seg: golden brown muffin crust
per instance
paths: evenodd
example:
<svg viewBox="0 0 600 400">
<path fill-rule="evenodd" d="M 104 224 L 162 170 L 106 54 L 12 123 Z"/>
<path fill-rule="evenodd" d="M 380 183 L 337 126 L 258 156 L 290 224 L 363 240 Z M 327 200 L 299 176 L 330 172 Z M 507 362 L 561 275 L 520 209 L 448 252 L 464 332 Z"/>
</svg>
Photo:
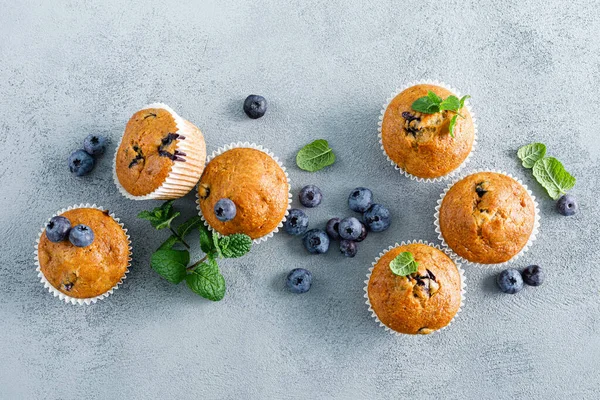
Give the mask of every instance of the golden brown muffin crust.
<svg viewBox="0 0 600 400">
<path fill-rule="evenodd" d="M 127 237 L 120 225 L 109 216 L 108 212 L 90 208 L 82 208 L 67 211 L 61 215 L 70 220 L 72 226 L 84 224 L 90 227 L 94 234 L 94 241 L 88 247 L 76 247 L 67 240 L 55 243 L 48 240 L 45 231 L 41 236 L 38 251 L 39 260 L 41 271 L 52 286 L 67 295 L 76 298 L 91 298 L 105 293 L 118 283 L 124 275 L 129 263 L 129 246 Z"/>
<path fill-rule="evenodd" d="M 199 197 L 199 202 L 203 216 L 212 227 L 224 236 L 236 233 L 245 233 L 253 239 L 262 237 L 273 231 L 284 217 L 288 206 L 288 199 L 289 187 L 284 171 L 270 156 L 259 150 L 248 148 L 235 148 L 225 152 L 211 160 L 206 167 L 198 185 Z M 229 198 L 236 204 L 236 217 L 230 221 L 224 222 L 219 221 L 214 214 L 214 207 L 217 201 L 222 198 Z"/>
<path fill-rule="evenodd" d="M 490 172 L 469 175 L 452 186 L 442 201 L 439 218 L 440 230 L 449 247 L 460 256 L 472 262 L 487 264 L 501 263 L 509 260 L 521 251 L 526 244 L 534 228 L 535 214 L 535 207 L 532 199 L 523 186 L 506 175 Z"/>
<path fill-rule="evenodd" d="M 174 118 L 167 110 L 160 108 L 151 108 L 139 111 L 132 116 L 126 127 L 125 132 L 118 150 L 116 161 L 116 172 L 120 183 L 129 193 L 135 196 L 142 196 L 153 192 L 164 182 L 171 169 L 174 162 L 184 162 L 182 161 L 173 161 L 179 159 L 176 152 L 178 140 L 177 128 Z"/>
<path fill-rule="evenodd" d="M 446 175 L 459 167 L 471 151 L 474 139 L 474 127 L 472 118 L 466 106 L 460 112 L 465 118 L 458 117 L 454 130 L 454 138 L 449 133 L 449 124 L 451 119 L 455 114 L 449 111 L 432 114 L 423 114 L 412 110 L 412 104 L 416 99 L 426 96 L 428 91 L 432 91 L 443 99 L 453 94 L 446 89 L 435 85 L 421 84 L 409 88 L 398 94 L 387 106 L 382 123 L 382 142 L 385 152 L 396 164 L 407 172 L 418 177 L 427 178 L 433 178 Z M 412 117 L 406 118 L 402 115 L 407 111 Z"/>
<path fill-rule="evenodd" d="M 424 244 L 410 244 L 392 249 L 382 256 L 375 266 L 368 283 L 368 295 L 371 306 L 377 316 L 382 323 L 397 332 L 408 334 L 428 334 L 449 324 L 459 310 L 461 302 L 461 279 L 458 269 L 452 260 L 440 250 Z M 406 277 L 395 275 L 389 267 L 390 262 L 401 253 L 407 251 L 413 254 L 414 260 L 419 263 L 417 272 Z"/>
</svg>

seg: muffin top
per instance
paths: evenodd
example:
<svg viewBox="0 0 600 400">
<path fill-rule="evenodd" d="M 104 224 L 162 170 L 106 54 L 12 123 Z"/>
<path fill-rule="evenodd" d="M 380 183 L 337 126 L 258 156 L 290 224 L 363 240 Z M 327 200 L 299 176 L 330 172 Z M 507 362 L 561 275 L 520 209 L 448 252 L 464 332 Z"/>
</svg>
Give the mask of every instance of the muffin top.
<svg viewBox="0 0 600 400">
<path fill-rule="evenodd" d="M 243 233 L 254 239 L 267 235 L 275 229 L 284 217 L 288 206 L 289 185 L 285 173 L 275 160 L 262 151 L 250 148 L 234 148 L 223 153 L 209 162 L 204 171 L 198 186 L 199 203 L 203 216 L 212 228 L 223 235 L 228 235 L 236 233 Z M 236 215 L 231 221 L 221 222 L 216 216 L 214 210 L 215 205 L 221 198 L 227 198 L 233 201 L 236 207 Z"/>
<path fill-rule="evenodd" d="M 184 138 L 177 134 L 178 129 L 175 120 L 168 110 L 160 108 L 148 108 L 135 113 L 128 122 L 116 157 L 116 174 L 121 185 L 131 194 L 135 196 L 141 196 L 149 194 L 161 186 L 167 177 L 174 162 L 179 162 L 183 160 L 177 150 L 177 143 Z"/>
<path fill-rule="evenodd" d="M 375 265 L 368 283 L 368 297 L 373 310 L 381 322 L 394 331 L 407 334 L 428 334 L 449 324 L 459 310 L 461 303 L 461 277 L 455 264 L 446 254 L 435 248 L 425 244 L 410 244 L 394 248 L 383 255 Z M 390 262 L 402 252 L 411 252 L 418 265 L 418 271 L 408 276 L 401 276 L 394 274 L 390 268 Z"/>
<path fill-rule="evenodd" d="M 76 298 L 91 298 L 105 293 L 117 284 L 125 274 L 129 263 L 129 242 L 125 233 L 119 224 L 106 211 L 90 208 L 81 208 L 63 212 L 62 216 L 70 220 L 72 226 L 84 224 L 90 227 L 94 233 L 94 240 L 88 247 L 75 247 L 68 239 L 60 242 L 51 242 L 47 237 L 45 231 L 41 236 L 38 248 L 39 263 L 43 274 L 53 287 L 67 295 Z"/>
<path fill-rule="evenodd" d="M 464 118 L 458 117 L 454 130 L 454 137 L 450 136 L 449 127 L 451 118 L 456 114 L 450 110 L 432 114 L 424 114 L 413 110 L 412 105 L 414 101 L 427 95 L 428 91 L 432 91 L 443 99 L 453 94 L 445 88 L 427 84 L 420 84 L 409 88 L 398 94 L 388 105 L 385 111 L 381 128 L 383 148 L 390 159 L 401 168 L 412 175 L 423 178 L 434 178 L 446 175 L 459 167 L 469 154 L 472 148 L 475 131 L 472 118 L 467 108 L 463 108 L 460 113 Z"/>
<path fill-rule="evenodd" d="M 472 262 L 486 264 L 492 264 L 506 262 L 519 253 L 526 244 L 534 228 L 535 216 L 534 202 L 523 186 L 513 179 L 505 175 L 492 172 L 482 172 L 469 175 L 452 186 L 443 199 L 439 212 L 439 221 L 441 233 L 450 248 L 458 255 Z"/>
</svg>

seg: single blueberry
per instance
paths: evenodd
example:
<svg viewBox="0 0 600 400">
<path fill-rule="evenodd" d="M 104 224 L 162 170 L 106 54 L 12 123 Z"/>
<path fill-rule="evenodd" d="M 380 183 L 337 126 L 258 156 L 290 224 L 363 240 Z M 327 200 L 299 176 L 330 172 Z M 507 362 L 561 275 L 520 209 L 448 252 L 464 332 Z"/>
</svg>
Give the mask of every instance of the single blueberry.
<svg viewBox="0 0 600 400">
<path fill-rule="evenodd" d="M 321 190 L 317 186 L 313 185 L 307 185 L 301 189 L 299 193 L 299 197 L 300 203 L 304 206 L 308 208 L 312 208 L 318 206 L 321 202 L 323 196 Z"/>
<path fill-rule="evenodd" d="M 65 240 L 69 236 L 69 232 L 71 228 L 71 224 L 69 220 L 62 216 L 54 216 L 48 223 L 46 227 L 46 235 L 48 239 L 52 242 L 59 242 Z"/>
<path fill-rule="evenodd" d="M 309 219 L 307 215 L 301 210 L 297 209 L 291 209 L 288 216 L 286 221 L 284 224 L 284 228 L 287 233 L 291 235 L 300 235 L 306 232 L 309 224 Z"/>
<path fill-rule="evenodd" d="M 330 239 L 336 240 L 340 238 L 339 231 L 339 224 L 341 220 L 340 218 L 335 217 L 330 219 L 327 223 L 326 227 L 326 231 Z"/>
<path fill-rule="evenodd" d="M 227 198 L 223 198 L 218 200 L 214 207 L 214 213 L 218 220 L 222 222 L 226 222 L 232 220 L 236 215 L 236 207 L 235 203 L 231 200 Z"/>
<path fill-rule="evenodd" d="M 527 285 L 534 286 L 538 286 L 542 284 L 545 278 L 545 274 L 542 268 L 536 265 L 532 265 L 525 268 L 522 272 L 522 276 L 523 280 Z"/>
<path fill-rule="evenodd" d="M 390 227 L 391 221 L 391 216 L 389 210 L 385 207 L 379 204 L 373 204 L 363 215 L 363 220 L 368 229 L 374 232 L 379 232 L 384 231 Z"/>
<path fill-rule="evenodd" d="M 257 119 L 261 117 L 266 113 L 267 107 L 267 103 L 266 99 L 262 96 L 258 95 L 249 95 L 244 102 L 243 109 L 247 116 L 253 119 Z"/>
<path fill-rule="evenodd" d="M 107 140 L 104 136 L 91 134 L 85 138 L 83 143 L 84 149 L 88 154 L 93 155 L 99 155 L 104 153 L 106 148 Z"/>
<path fill-rule="evenodd" d="M 299 294 L 308 292 L 310 290 L 312 282 L 312 273 L 305 269 L 300 268 L 296 268 L 289 272 L 286 278 L 286 286 L 291 292 Z"/>
<path fill-rule="evenodd" d="M 373 196 L 372 191 L 363 187 L 359 187 L 352 190 L 348 198 L 348 204 L 350 209 L 357 212 L 363 213 L 368 210 L 372 203 Z"/>
<path fill-rule="evenodd" d="M 340 251 L 344 256 L 349 257 L 353 257 L 356 255 L 357 251 L 357 246 L 356 242 L 350 240 L 346 240 L 344 239 L 340 241 Z"/>
<path fill-rule="evenodd" d="M 75 226 L 70 230 L 69 237 L 70 242 L 74 245 L 78 247 L 85 247 L 90 245 L 94 240 L 94 234 L 92 230 L 88 225 L 80 224 Z"/>
<path fill-rule="evenodd" d="M 360 222 L 357 218 L 353 217 L 347 217 L 340 222 L 338 230 L 340 235 L 342 239 L 351 240 L 353 241 L 359 238 L 362 232 L 362 227 Z"/>
<path fill-rule="evenodd" d="M 77 150 L 70 155 L 68 159 L 69 170 L 77 176 L 83 176 L 89 174 L 95 166 L 95 161 L 93 157 L 85 151 L 80 149 L 81 150 Z"/>
<path fill-rule="evenodd" d="M 523 287 L 523 280 L 521 274 L 515 269 L 506 269 L 500 273 L 497 277 L 497 283 L 501 291 L 505 293 L 512 294 L 519 292 Z"/>
<path fill-rule="evenodd" d="M 571 216 L 577 213 L 578 209 L 578 204 L 575 197 L 567 193 L 558 199 L 557 206 L 559 213 L 565 216 Z"/>
<path fill-rule="evenodd" d="M 330 242 L 326 232 L 322 230 L 318 229 L 312 229 L 305 234 L 303 238 L 303 243 L 306 250 L 313 254 L 322 254 L 327 252 L 329 247 Z"/>
<path fill-rule="evenodd" d="M 361 242 L 366 239 L 368 232 L 366 227 L 364 223 L 361 222 L 361 233 L 357 239 L 356 238 L 355 242 Z"/>
</svg>

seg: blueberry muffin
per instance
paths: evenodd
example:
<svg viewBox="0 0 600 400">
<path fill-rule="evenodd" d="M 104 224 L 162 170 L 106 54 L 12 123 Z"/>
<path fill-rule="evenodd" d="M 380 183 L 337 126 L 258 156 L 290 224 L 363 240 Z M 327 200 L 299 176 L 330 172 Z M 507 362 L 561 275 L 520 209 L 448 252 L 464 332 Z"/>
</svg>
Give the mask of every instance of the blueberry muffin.
<svg viewBox="0 0 600 400">
<path fill-rule="evenodd" d="M 202 173 L 205 164 L 206 150 L 203 135 L 197 127 L 180 117 L 166 105 L 153 104 L 135 113 L 128 122 L 115 157 L 115 182 L 123 194 L 132 199 L 174 199 L 184 196 L 195 186 Z"/>
<path fill-rule="evenodd" d="M 461 276 L 455 263 L 444 253 L 436 248 L 426 244 L 414 243 L 395 247 L 384 254 L 375 264 L 367 284 L 367 294 L 372 310 L 383 324 L 395 332 L 406 334 L 429 334 L 448 325 L 460 309 L 462 300 L 462 287 Z M 394 274 L 390 268 L 390 263 L 402 252 L 410 252 L 418 264 L 418 271 L 407 276 L 401 276 Z"/>
<path fill-rule="evenodd" d="M 244 233 L 253 239 L 257 239 L 265 236 L 277 229 L 287 214 L 290 188 L 286 173 L 276 161 L 266 153 L 254 148 L 236 147 L 219 154 L 207 164 L 198 186 L 198 200 L 199 208 L 204 219 L 214 230 L 223 235 L 228 235 L 236 233 Z M 233 203 L 234 213 L 232 218 L 226 221 L 215 211 L 215 207 L 220 200 L 225 200 L 229 203 Z"/>
<path fill-rule="evenodd" d="M 432 114 L 425 114 L 414 111 L 412 105 L 414 101 L 427 95 L 430 90 L 443 99 L 454 94 L 445 88 L 429 84 L 420 84 L 408 88 L 395 96 L 390 102 L 385 110 L 381 126 L 381 136 L 382 146 L 387 156 L 400 168 L 410 174 L 419 178 L 430 179 L 442 177 L 457 169 L 466 159 L 472 150 L 475 137 L 475 127 L 470 113 L 466 106 L 459 112 L 465 118 L 458 118 L 452 136 L 449 131 L 450 122 L 455 113 L 450 111 L 444 111 Z"/>
<path fill-rule="evenodd" d="M 508 261 L 520 252 L 526 245 L 534 229 L 536 212 L 534 201 L 523 186 L 512 178 L 503 174 L 492 172 L 480 172 L 465 177 L 452 186 L 445 195 L 439 207 L 439 227 L 441 235 L 449 247 L 458 255 L 471 262 L 485 264 L 496 264 Z"/>
<path fill-rule="evenodd" d="M 68 220 L 72 227 L 82 224 L 90 228 L 93 233 L 93 241 L 83 247 L 78 247 L 70 240 L 52 241 L 48 238 L 47 231 L 43 232 L 39 241 L 37 254 L 41 273 L 55 289 L 72 298 L 87 299 L 102 295 L 118 284 L 125 275 L 128 269 L 130 258 L 129 240 L 122 226 L 111 217 L 108 212 L 93 208 L 77 208 L 65 212 L 60 215 Z"/>
</svg>

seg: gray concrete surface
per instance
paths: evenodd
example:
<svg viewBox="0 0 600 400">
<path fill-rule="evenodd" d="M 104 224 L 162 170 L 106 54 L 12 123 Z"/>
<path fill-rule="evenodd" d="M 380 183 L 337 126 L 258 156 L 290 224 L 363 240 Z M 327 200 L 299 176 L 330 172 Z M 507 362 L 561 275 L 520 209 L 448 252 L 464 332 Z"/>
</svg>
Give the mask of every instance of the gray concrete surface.
<svg viewBox="0 0 600 400">
<path fill-rule="evenodd" d="M 0 399 L 201 398 L 212 399 L 392 399 L 403 398 L 482 399 L 597 399 L 600 379 L 598 205 L 600 143 L 597 118 L 600 77 L 600 15 L 595 1 L 360 1 L 170 1 L 0 1 L 0 217 Z M 194 295 L 184 285 L 172 286 L 149 269 L 149 256 L 167 234 L 154 232 L 134 215 L 158 202 L 130 202 L 119 195 L 111 180 L 111 156 L 129 115 L 153 100 L 166 102 L 205 131 L 209 151 L 232 141 L 249 140 L 270 148 L 287 163 L 295 192 L 306 183 L 318 184 L 326 195 L 322 206 L 308 212 L 314 226 L 322 225 L 331 215 L 347 215 L 345 196 L 357 184 L 371 187 L 379 201 L 391 207 L 395 221 L 389 231 L 368 237 L 355 259 L 345 259 L 333 249 L 326 256 L 307 256 L 299 240 L 281 234 L 253 250 L 251 256 L 221 264 L 228 286 L 226 298 L 216 305 Z M 444 80 L 472 96 L 480 127 L 480 144 L 469 168 L 501 168 L 524 179 L 540 199 L 542 226 L 538 241 L 517 266 L 538 263 L 547 270 L 547 283 L 512 296 L 499 293 L 493 280 L 498 269 L 468 268 L 468 296 L 462 315 L 442 334 L 425 337 L 393 337 L 377 326 L 368 314 L 363 299 L 363 278 L 378 251 L 397 241 L 419 239 L 437 241 L 432 222 L 433 209 L 444 184 L 418 184 L 400 176 L 387 163 L 378 146 L 376 126 L 381 105 L 398 84 L 427 78 Z M 135 258 L 127 283 L 108 300 L 87 308 L 66 305 L 51 297 L 35 277 L 32 249 L 40 225 L 56 210 L 78 202 L 97 202 L 118 214 L 132 233 Z M 515 157 L 519 145 L 542 140 L 578 179 L 574 192 L 581 204 L 579 216 L 564 218 Z M 67 171 L 66 158 L 90 131 L 108 135 L 114 142 L 91 176 L 78 180 Z M 339 159 L 334 166 L 314 174 L 301 171 L 293 164 L 296 151 L 317 137 L 329 140 Z M 315 274 L 314 288 L 304 296 L 293 295 L 282 289 L 284 274 L 294 267 L 309 267 Z M 249 120 L 241 111 L 242 100 L 250 93 L 263 94 L 271 106 L 262 120 Z M 195 212 L 192 195 L 175 203 L 187 216 Z"/>
</svg>

